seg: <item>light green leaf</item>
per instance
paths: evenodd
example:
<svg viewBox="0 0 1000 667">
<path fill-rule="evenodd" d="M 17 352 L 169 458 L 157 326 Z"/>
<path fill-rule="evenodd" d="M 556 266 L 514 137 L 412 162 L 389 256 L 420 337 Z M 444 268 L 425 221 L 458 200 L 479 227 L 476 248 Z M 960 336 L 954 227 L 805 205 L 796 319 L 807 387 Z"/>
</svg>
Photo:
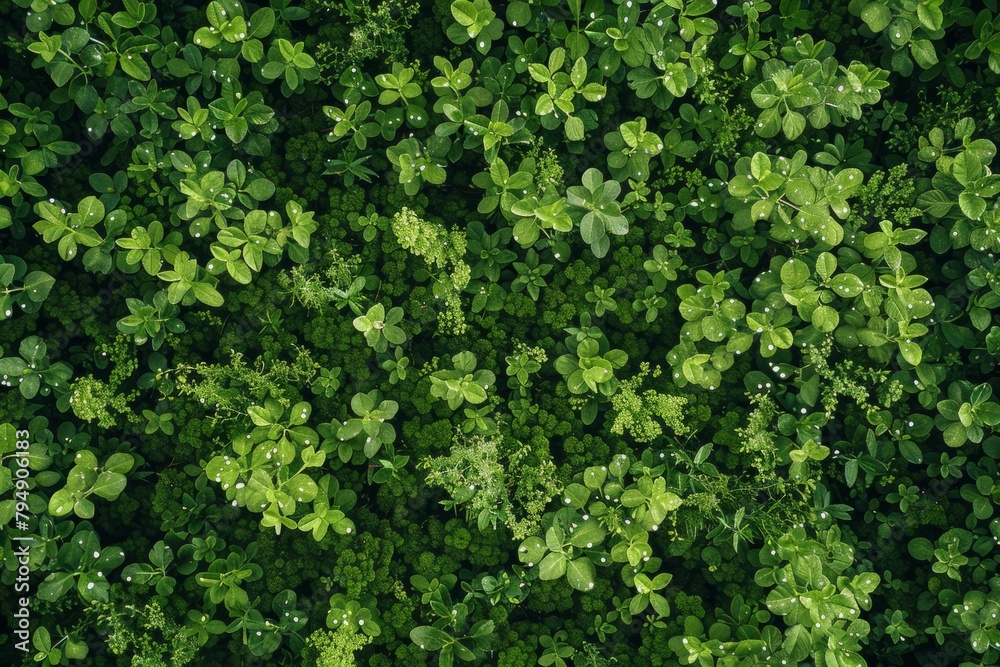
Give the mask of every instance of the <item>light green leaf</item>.
<svg viewBox="0 0 1000 667">
<path fill-rule="evenodd" d="M 861 18 L 867 25 L 872 32 L 877 33 L 885 29 L 889 24 L 892 18 L 889 8 L 877 0 L 874 0 L 861 9 Z"/>
<path fill-rule="evenodd" d="M 589 558 L 581 557 L 568 562 L 565 567 L 567 579 L 571 586 L 576 589 L 582 591 L 592 590 L 595 584 L 596 570 L 592 561 Z"/>
<path fill-rule="evenodd" d="M 915 62 L 924 69 L 928 69 L 939 62 L 933 43 L 929 40 L 925 39 L 915 39 L 910 41 L 910 50 Z"/>
<path fill-rule="evenodd" d="M 539 565 L 539 578 L 543 580 L 553 580 L 562 577 L 567 571 L 567 558 L 565 554 L 556 552 L 552 552 L 545 556 Z"/>
</svg>

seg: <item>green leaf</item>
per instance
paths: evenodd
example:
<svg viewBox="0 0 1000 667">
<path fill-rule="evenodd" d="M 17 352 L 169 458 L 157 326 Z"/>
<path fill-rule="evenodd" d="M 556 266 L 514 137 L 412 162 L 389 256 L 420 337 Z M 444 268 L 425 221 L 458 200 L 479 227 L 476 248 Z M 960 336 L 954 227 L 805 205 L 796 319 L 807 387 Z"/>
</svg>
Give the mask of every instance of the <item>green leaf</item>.
<svg viewBox="0 0 1000 667">
<path fill-rule="evenodd" d="M 857 460 L 850 459 L 845 464 L 845 480 L 847 483 L 848 487 L 852 487 L 856 481 L 859 469 L 859 466 Z"/>
<path fill-rule="evenodd" d="M 602 488 L 607 476 L 607 470 L 604 468 L 595 466 L 585 469 L 583 478 L 586 487 L 593 490 L 598 490 Z"/>
<path fill-rule="evenodd" d="M 524 2 L 517 1 L 509 4 L 506 11 L 506 18 L 508 23 L 514 27 L 525 27 L 530 21 L 532 15 L 530 6 Z"/>
<path fill-rule="evenodd" d="M 539 565 L 539 578 L 543 580 L 553 580 L 562 577 L 567 571 L 567 558 L 565 554 L 557 552 L 552 552 L 545 556 Z"/>
<path fill-rule="evenodd" d="M 32 302 L 39 303 L 45 300 L 56 280 L 50 275 L 42 271 L 32 271 L 26 275 L 23 282 L 24 293 Z"/>
<path fill-rule="evenodd" d="M 791 110 L 787 112 L 782 121 L 782 128 L 785 135 L 788 140 L 794 140 L 798 138 L 806 128 L 806 121 L 804 116 L 796 111 Z"/>
<path fill-rule="evenodd" d="M 138 53 L 126 53 L 119 59 L 119 63 L 122 69 L 128 76 L 141 81 L 149 81 L 151 77 L 151 72 L 149 66 Z"/>
<path fill-rule="evenodd" d="M 466 0 L 454 0 L 451 5 L 451 12 L 455 20 L 461 25 L 466 27 L 475 26 L 479 13 L 474 4 Z"/>
<path fill-rule="evenodd" d="M 829 333 L 835 330 L 839 323 L 840 317 L 838 311 L 831 307 L 823 305 L 816 308 L 813 312 L 811 322 L 816 329 L 825 333 Z"/>
<path fill-rule="evenodd" d="M 524 540 L 519 547 L 518 552 L 518 556 L 521 563 L 537 563 L 545 554 L 547 550 L 545 542 L 539 536 L 533 536 Z"/>
<path fill-rule="evenodd" d="M 43 600 L 49 602 L 54 602 L 73 587 L 75 579 L 74 573 L 60 572 L 54 572 L 49 574 L 46 578 L 39 586 L 37 592 L 38 597 Z"/>
<path fill-rule="evenodd" d="M 192 290 L 199 301 L 209 306 L 217 307 L 222 305 L 224 302 L 222 295 L 213 287 L 206 283 L 192 283 Z"/>
<path fill-rule="evenodd" d="M 923 454 L 919 447 L 915 443 L 910 440 L 904 440 L 899 442 L 899 447 L 901 455 L 909 462 L 915 464 L 921 464 L 923 461 Z"/>
<path fill-rule="evenodd" d="M 885 29 L 889 24 L 892 18 L 890 10 L 878 0 L 874 0 L 863 7 L 861 11 L 861 18 L 867 25 L 872 32 L 877 33 Z"/>
<path fill-rule="evenodd" d="M 571 141 L 583 141 L 585 137 L 584 124 L 583 120 L 576 116 L 569 116 L 565 122 L 565 131 L 567 139 Z"/>
<path fill-rule="evenodd" d="M 241 46 L 241 54 L 244 59 L 252 63 L 256 63 L 262 60 L 265 55 L 263 44 L 258 40 L 255 39 L 244 42 Z"/>
<path fill-rule="evenodd" d="M 477 384 L 469 383 L 463 386 L 462 391 L 464 398 L 471 403 L 476 404 L 481 404 L 487 400 L 488 396 L 485 390 Z"/>
<path fill-rule="evenodd" d="M 984 199 L 976 194 L 967 192 L 963 192 L 959 194 L 959 205 L 963 213 L 969 218 L 973 220 L 979 220 L 986 211 L 987 205 Z"/>
<path fill-rule="evenodd" d="M 439 650 L 445 645 L 453 641 L 450 635 L 439 629 L 431 626 L 419 626 L 412 629 L 409 636 L 413 642 L 423 650 L 428 651 L 435 651 Z"/>
<path fill-rule="evenodd" d="M 563 492 L 565 506 L 580 509 L 585 507 L 591 495 L 590 491 L 587 487 L 577 483 L 572 483 L 567 485 Z"/>
<path fill-rule="evenodd" d="M 898 345 L 900 352 L 905 360 L 913 366 L 917 366 L 920 364 L 922 357 L 922 350 L 918 344 L 910 341 L 899 341 Z"/>
<path fill-rule="evenodd" d="M 135 461 L 134 457 L 130 454 L 120 452 L 111 455 L 105 462 L 103 466 L 104 470 L 122 474 L 129 472 L 134 465 Z M 75 463 L 80 464 L 79 460 Z M 96 464 L 92 467 L 97 467 Z"/>
<path fill-rule="evenodd" d="M 910 50 L 914 60 L 924 69 L 928 69 L 938 62 L 936 51 L 932 42 L 925 39 L 915 39 L 910 41 Z"/>
<path fill-rule="evenodd" d="M 778 105 L 763 111 L 760 115 L 755 129 L 758 135 L 764 138 L 771 138 L 777 135 L 782 126 L 782 117 Z"/>
<path fill-rule="evenodd" d="M 827 283 L 836 294 L 843 298 L 850 298 L 859 296 L 864 290 L 865 285 L 860 278 L 852 274 L 846 274 L 842 273 L 837 275 Z"/>
<path fill-rule="evenodd" d="M 248 266 L 240 259 L 235 259 L 226 263 L 226 267 L 229 274 L 233 279 L 242 284 L 250 284 L 252 281 L 252 273 Z"/>
<path fill-rule="evenodd" d="M 925 28 L 932 31 L 937 31 L 942 27 L 943 21 L 943 13 L 939 6 L 930 2 L 920 2 L 917 6 L 917 13 L 918 19 Z"/>
<path fill-rule="evenodd" d="M 962 184 L 967 185 L 971 184 L 980 178 L 983 174 L 984 169 L 982 163 L 979 158 L 974 155 L 972 151 L 966 150 L 956 156 L 952 164 L 952 176 Z"/>
<path fill-rule="evenodd" d="M 286 65 L 280 62 L 272 61 L 264 65 L 261 71 L 261 74 L 265 79 L 274 80 L 279 78 L 286 73 Z"/>
<path fill-rule="evenodd" d="M 782 266 L 780 272 L 780 276 L 783 283 L 787 286 L 793 288 L 797 288 L 803 286 L 810 276 L 810 269 L 802 259 L 797 260 L 793 258 L 786 261 Z"/>
<path fill-rule="evenodd" d="M 904 17 L 900 17 L 891 23 L 888 33 L 890 40 L 895 46 L 903 46 L 911 39 L 913 27 L 911 23 Z"/>
<path fill-rule="evenodd" d="M 49 500 L 48 513 L 55 517 L 65 516 L 73 511 L 75 501 L 72 491 L 64 488 L 53 493 Z"/>
<path fill-rule="evenodd" d="M 832 254 L 828 252 L 823 252 L 817 257 L 815 270 L 820 279 L 824 281 L 829 280 L 836 270 L 838 263 L 836 257 Z"/>
<path fill-rule="evenodd" d="M 589 519 L 578 526 L 570 535 L 570 544 L 579 548 L 595 548 L 603 542 L 606 533 L 603 527 L 594 519 Z"/>
<path fill-rule="evenodd" d="M 107 500 L 115 500 L 125 488 L 126 484 L 126 478 L 122 474 L 105 470 L 100 473 L 91 491 L 96 495 Z"/>
<path fill-rule="evenodd" d="M 96 12 L 97 6 L 97 0 L 81 0 L 77 10 L 81 16 L 88 22 L 92 19 Z"/>
<path fill-rule="evenodd" d="M 810 655 L 812 646 L 812 637 L 808 629 L 800 623 L 787 629 L 784 641 L 781 648 L 788 654 L 788 658 L 796 663 L 805 659 Z"/>
<path fill-rule="evenodd" d="M 573 588 L 582 591 L 587 591 L 592 590 L 595 584 L 596 570 L 592 561 L 589 558 L 583 557 L 568 562 L 565 566 L 565 571 L 568 581 Z"/>
<path fill-rule="evenodd" d="M 943 431 L 943 438 L 946 444 L 951 447 L 960 447 L 965 444 L 968 440 L 965 427 L 958 423 L 952 423 Z"/>
<path fill-rule="evenodd" d="M 275 186 L 273 182 L 265 178 L 258 178 L 247 184 L 246 188 L 246 192 L 258 202 L 263 202 L 271 198 L 275 191 Z"/>
<path fill-rule="evenodd" d="M 1000 404 L 992 402 L 987 402 L 977 406 L 975 410 L 976 415 L 984 424 L 994 427 L 1000 423 Z"/>
</svg>

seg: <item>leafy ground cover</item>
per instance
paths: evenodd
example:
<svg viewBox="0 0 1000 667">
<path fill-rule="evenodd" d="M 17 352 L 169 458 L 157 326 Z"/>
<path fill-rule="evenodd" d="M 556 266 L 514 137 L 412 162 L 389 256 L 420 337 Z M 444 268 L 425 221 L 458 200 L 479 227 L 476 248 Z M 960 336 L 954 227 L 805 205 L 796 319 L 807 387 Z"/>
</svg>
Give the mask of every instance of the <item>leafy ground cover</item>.
<svg viewBox="0 0 1000 667">
<path fill-rule="evenodd" d="M 538 0 L 67 1 L 0 0 L 0 504 L 5 664 L 122 666 L 245 665 L 395 665 L 807 667 L 994 665 L 1000 662 L 1000 440 L 999 327 L 1000 177 L 992 173 L 1000 134 L 1000 9 L 996 0 Z M 31 613 L 28 632 L 15 632 L 22 607 Z"/>
</svg>

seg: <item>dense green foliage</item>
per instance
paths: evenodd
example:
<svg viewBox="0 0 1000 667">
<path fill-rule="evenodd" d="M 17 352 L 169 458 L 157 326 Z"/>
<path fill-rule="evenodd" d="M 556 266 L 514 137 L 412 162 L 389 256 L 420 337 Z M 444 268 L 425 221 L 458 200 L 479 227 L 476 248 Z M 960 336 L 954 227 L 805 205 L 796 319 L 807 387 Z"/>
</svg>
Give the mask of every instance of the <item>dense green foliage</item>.
<svg viewBox="0 0 1000 667">
<path fill-rule="evenodd" d="M 3 664 L 124 666 L 285 665 L 324 667 L 475 664 L 507 667 L 996 665 L 1000 660 L 1000 383 L 993 377 L 999 357 L 1000 175 L 993 175 L 1000 132 L 1000 8 L 997 0 L 316 0 L 201 1 L 0 0 L 0 512 L 4 619 L 19 612 L 18 566 L 30 568 L 30 637 L 4 634 Z"/>
</svg>

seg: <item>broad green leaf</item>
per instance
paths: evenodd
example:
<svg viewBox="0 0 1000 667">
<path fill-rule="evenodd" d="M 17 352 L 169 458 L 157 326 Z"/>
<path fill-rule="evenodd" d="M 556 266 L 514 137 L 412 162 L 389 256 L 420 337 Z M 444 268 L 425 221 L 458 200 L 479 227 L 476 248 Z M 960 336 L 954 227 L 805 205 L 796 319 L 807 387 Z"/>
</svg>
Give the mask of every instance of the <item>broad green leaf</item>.
<svg viewBox="0 0 1000 667">
<path fill-rule="evenodd" d="M 860 278 L 852 274 L 841 273 L 833 277 L 827 284 L 839 296 L 845 298 L 850 298 L 859 296 L 864 291 L 864 283 Z"/>
<path fill-rule="evenodd" d="M 431 626 L 420 626 L 413 628 L 410 632 L 410 639 L 423 650 L 428 651 L 436 651 L 440 649 L 445 645 L 453 641 L 450 635 L 439 629 Z"/>
<path fill-rule="evenodd" d="M 900 352 L 905 360 L 910 364 L 917 367 L 920 363 L 922 358 L 922 349 L 917 343 L 909 341 L 900 341 L 898 345 Z"/>
<path fill-rule="evenodd" d="M 785 635 L 784 641 L 781 648 L 787 653 L 790 660 L 797 662 L 804 660 L 810 655 L 812 646 L 812 637 L 809 630 L 801 624 L 797 624 L 787 629 Z"/>
<path fill-rule="evenodd" d="M 934 546 L 929 539 L 921 537 L 917 537 L 910 541 L 908 545 L 909 554 L 915 559 L 920 560 L 929 561 L 933 559 Z"/>
<path fill-rule="evenodd" d="M 570 544 L 579 548 L 595 548 L 603 542 L 606 533 L 603 527 L 594 519 L 588 519 L 577 527 L 570 535 Z"/>
<path fill-rule="evenodd" d="M 967 192 L 963 192 L 959 194 L 959 205 L 963 213 L 969 218 L 973 220 L 979 220 L 985 212 L 987 207 L 985 200 L 976 194 Z"/>
<path fill-rule="evenodd" d="M 584 124 L 583 120 L 576 116 L 569 116 L 565 122 L 565 131 L 567 139 L 571 141 L 583 141 L 585 137 Z"/>
<path fill-rule="evenodd" d="M 222 295 L 213 287 L 205 283 L 192 283 L 191 288 L 198 300 L 207 305 L 215 307 L 221 306 L 224 302 Z"/>
<path fill-rule="evenodd" d="M 552 552 L 545 556 L 539 565 L 539 578 L 543 580 L 553 580 L 562 577 L 567 571 L 567 558 L 565 554 L 556 552 Z"/>
<path fill-rule="evenodd" d="M 75 579 L 74 573 L 60 572 L 54 572 L 49 574 L 46 578 L 39 586 L 37 590 L 37 594 L 40 599 L 49 602 L 54 602 L 73 587 Z"/>
<path fill-rule="evenodd" d="M 780 271 L 780 276 L 783 283 L 788 287 L 797 288 L 803 286 L 810 276 L 810 270 L 806 263 L 802 260 L 793 258 L 786 261 L 783 265 Z"/>
<path fill-rule="evenodd" d="M 878 33 L 885 29 L 889 24 L 892 18 L 892 15 L 888 7 L 879 0 L 874 0 L 863 7 L 861 11 L 861 17 L 872 32 Z"/>
<path fill-rule="evenodd" d="M 798 138 L 806 128 L 806 121 L 803 115 L 795 111 L 788 111 L 782 121 L 782 128 L 785 135 L 788 140 L 794 140 Z"/>
<path fill-rule="evenodd" d="M 825 333 L 829 333 L 835 330 L 839 323 L 840 317 L 838 311 L 831 307 L 827 306 L 819 306 L 813 312 L 811 322 L 816 329 Z"/>
<path fill-rule="evenodd" d="M 107 500 L 115 500 L 125 488 L 126 484 L 126 480 L 125 476 L 119 473 L 105 470 L 100 473 L 92 489 L 93 493 Z"/>
<path fill-rule="evenodd" d="M 832 254 L 828 252 L 823 252 L 817 257 L 815 271 L 822 281 L 828 281 L 834 273 L 838 264 L 836 257 Z"/>
<path fill-rule="evenodd" d="M 933 44 L 930 40 L 924 39 L 915 39 L 910 41 L 910 50 L 914 60 L 921 68 L 927 69 L 938 63 L 938 58 Z"/>
<path fill-rule="evenodd" d="M 573 588 L 582 591 L 592 590 L 595 584 L 596 572 L 595 566 L 589 558 L 581 557 L 568 562 L 565 567 L 566 576 L 568 581 Z"/>
</svg>

